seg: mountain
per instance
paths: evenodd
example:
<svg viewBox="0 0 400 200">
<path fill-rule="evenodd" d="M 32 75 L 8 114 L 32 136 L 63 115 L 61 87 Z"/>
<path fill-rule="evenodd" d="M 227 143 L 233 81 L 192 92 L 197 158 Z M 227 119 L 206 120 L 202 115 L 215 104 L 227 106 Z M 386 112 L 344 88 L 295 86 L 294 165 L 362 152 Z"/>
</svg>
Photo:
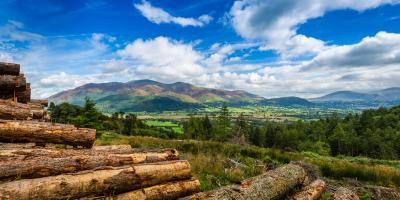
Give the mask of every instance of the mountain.
<svg viewBox="0 0 400 200">
<path fill-rule="evenodd" d="M 158 82 L 150 80 L 138 80 L 125 83 L 114 82 L 108 83 L 102 83 L 96 84 L 92 83 L 81 86 L 71 90 L 64 91 L 50 97 L 50 101 L 57 103 L 62 102 L 67 102 L 79 105 L 83 105 L 85 96 L 95 100 L 101 110 L 112 112 L 118 111 L 131 112 L 146 111 L 151 112 L 199 108 L 203 107 L 207 105 L 220 104 L 224 102 L 231 105 L 244 105 L 258 102 L 265 98 L 243 91 L 231 91 L 198 87 L 187 83 L 179 82 L 168 84 Z"/>
<path fill-rule="evenodd" d="M 310 99 L 309 100 L 314 103 L 328 107 L 341 108 L 353 108 L 362 109 L 366 108 L 387 107 L 394 106 L 400 104 L 400 87 L 394 87 L 390 88 L 368 92 L 363 93 L 350 91 L 340 91 L 328 94 L 324 96 L 316 98 Z"/>
<path fill-rule="evenodd" d="M 314 102 L 332 102 L 336 101 L 341 102 L 345 102 L 364 101 L 368 101 L 372 100 L 377 97 L 375 94 L 367 94 L 349 91 L 340 91 L 332 93 L 318 98 L 310 99 L 310 100 Z"/>
<path fill-rule="evenodd" d="M 284 97 L 280 98 L 275 98 L 262 100 L 256 104 L 261 105 L 267 105 L 284 106 L 298 106 L 309 107 L 314 105 L 315 104 L 311 102 L 305 99 L 304 99 L 297 97 Z"/>
</svg>

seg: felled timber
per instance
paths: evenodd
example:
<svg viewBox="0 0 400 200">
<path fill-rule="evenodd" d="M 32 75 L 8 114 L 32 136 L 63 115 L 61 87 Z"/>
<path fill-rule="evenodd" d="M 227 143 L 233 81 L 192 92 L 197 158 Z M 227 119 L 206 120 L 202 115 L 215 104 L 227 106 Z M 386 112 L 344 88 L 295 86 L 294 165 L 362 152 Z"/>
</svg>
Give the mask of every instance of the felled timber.
<svg viewBox="0 0 400 200">
<path fill-rule="evenodd" d="M 14 152 L 6 151 L 0 151 L 0 180 L 10 180 L 20 178 L 36 178 L 41 177 L 81 171 L 102 168 L 109 166 L 116 167 L 126 165 L 161 162 L 180 159 L 176 151 L 166 150 L 163 152 L 146 152 L 126 154 L 110 154 L 106 152 L 102 152 L 78 150 L 66 150 L 62 151 L 54 150 L 36 150 L 30 151 L 37 156 L 26 156 L 28 151 L 18 151 Z M 14 160 L 6 159 L 11 154 L 17 154 L 20 153 L 20 156 L 13 156 Z"/>
<path fill-rule="evenodd" d="M 133 156 L 137 160 L 143 160 L 143 162 L 159 161 L 179 159 L 179 154 L 177 150 L 173 149 L 133 149 L 128 145 L 95 146 L 91 149 L 60 149 L 52 147 L 40 148 L 35 147 L 35 144 L 29 143 L 25 146 L 26 145 L 20 144 L 10 145 L 0 144 L 0 161 L 22 160 L 26 160 L 46 157 L 47 158 L 61 158 L 71 156 L 81 155 L 92 156 L 101 156 L 113 154 L 117 155 L 120 154 L 128 154 Z M 8 145 L 11 148 L 7 148 Z"/>
<path fill-rule="evenodd" d="M 299 192 L 294 195 L 291 199 L 292 200 L 315 200 L 319 199 L 326 187 L 326 183 L 322 180 L 320 179 L 318 179 L 314 181 L 309 185 L 305 187 Z"/>
<path fill-rule="evenodd" d="M 89 196 L 108 196 L 123 193 L 172 181 L 189 179 L 191 177 L 190 172 L 190 164 L 186 161 L 171 161 L 158 163 L 142 165 L 126 166 L 119 168 L 113 168 L 101 170 L 62 175 L 46 177 L 34 179 L 24 179 L 0 184 L 0 199 L 21 200 L 29 199 L 34 200 L 59 199 L 74 199 Z"/>
<path fill-rule="evenodd" d="M 348 189 L 344 187 L 340 187 L 332 194 L 330 199 L 333 200 L 359 200 L 359 198 L 357 194 L 349 189 Z"/>
<path fill-rule="evenodd" d="M 206 199 L 217 200 L 224 199 L 247 200 L 270 199 L 280 199 L 291 190 L 297 186 L 302 185 L 307 175 L 305 171 L 301 166 L 292 164 L 288 164 L 278 168 L 274 170 L 269 171 L 262 175 L 246 180 L 240 185 L 236 185 L 225 187 L 220 189 L 209 192 L 203 193 L 199 193 L 182 199 L 189 200 L 201 200 Z"/>
<path fill-rule="evenodd" d="M 10 75 L 0 75 L 0 88 L 4 91 L 13 90 L 16 88 L 26 88 L 27 84 L 25 77 L 20 75 L 16 76 Z"/>
<path fill-rule="evenodd" d="M 25 120 L 29 119 L 33 117 L 33 114 L 32 114 L 29 106 L 25 104 L 17 103 L 10 100 L 1 100 L 0 98 L 0 119 L 19 120 Z"/>
<path fill-rule="evenodd" d="M 37 145 L 34 143 L 4 143 L 0 142 L 0 150 L 4 150 L 21 149 L 26 149 L 33 148 Z"/>
<path fill-rule="evenodd" d="M 78 128 L 68 125 L 48 123 L 44 122 L 26 121 L 20 121 L 0 120 L 0 142 L 23 142 L 44 143 L 64 144 L 74 146 L 80 146 L 90 148 L 93 144 L 95 140 L 96 134 L 96 130 L 94 129 Z"/>
<path fill-rule="evenodd" d="M 129 192 L 114 196 L 106 197 L 96 197 L 82 198 L 79 200 L 138 200 L 159 200 L 172 199 L 176 199 L 194 194 L 194 193 L 199 192 L 200 188 L 200 182 L 194 178 L 189 180 L 177 181 L 158 185 Z"/>
<path fill-rule="evenodd" d="M 36 105 L 40 105 L 44 107 L 47 107 L 49 103 L 50 102 L 46 99 L 32 99 L 30 102 L 30 104 Z"/>
<path fill-rule="evenodd" d="M 0 62 L 0 75 L 15 75 L 15 76 L 20 74 L 20 65 L 18 64 L 2 62 Z"/>
<path fill-rule="evenodd" d="M 0 99 L 7 99 L 12 100 L 17 99 L 18 102 L 23 103 L 28 103 L 30 100 L 31 94 L 31 90 L 30 85 L 28 82 L 25 87 L 20 87 L 12 89 L 4 89 L 3 87 L 1 91 L 0 89 Z"/>
<path fill-rule="evenodd" d="M 31 90 L 30 83 L 27 83 L 26 90 L 21 91 L 17 91 L 16 93 L 17 101 L 23 103 L 28 103 L 31 99 Z"/>
</svg>

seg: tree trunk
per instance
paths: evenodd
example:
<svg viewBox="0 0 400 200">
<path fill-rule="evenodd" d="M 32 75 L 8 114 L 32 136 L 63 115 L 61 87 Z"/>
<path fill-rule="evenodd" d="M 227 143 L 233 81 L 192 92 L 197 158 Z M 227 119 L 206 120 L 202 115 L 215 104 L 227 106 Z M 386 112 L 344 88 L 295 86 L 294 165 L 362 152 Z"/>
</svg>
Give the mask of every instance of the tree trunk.
<svg viewBox="0 0 400 200">
<path fill-rule="evenodd" d="M 79 200 L 158 200 L 173 199 L 177 199 L 183 197 L 199 192 L 200 188 L 200 182 L 194 178 L 189 180 L 171 182 L 142 189 L 129 192 L 114 196 L 108 197 L 94 197 L 82 198 Z"/>
<path fill-rule="evenodd" d="M 31 104 L 40 105 L 43 107 L 47 107 L 49 103 L 50 102 L 46 99 L 32 99 L 30 102 Z"/>
<path fill-rule="evenodd" d="M 31 90 L 30 85 L 28 82 L 25 87 L 20 87 L 12 89 L 6 89 L 2 88 L 2 90 L 0 90 L 0 99 L 6 99 L 13 100 L 15 96 L 17 98 L 18 102 L 24 103 L 28 103 L 30 100 L 31 94 Z"/>
<path fill-rule="evenodd" d="M 23 88 L 27 86 L 26 80 L 24 76 L 18 75 L 19 76 L 7 75 L 0 75 L 0 89 L 1 87 L 3 91 L 7 91 L 11 90 L 12 91 L 16 88 Z"/>
<path fill-rule="evenodd" d="M 15 75 L 15 76 L 20 74 L 20 65 L 18 64 L 10 63 L 0 62 L 0 75 Z"/>
<path fill-rule="evenodd" d="M 176 151 L 166 150 L 163 152 L 146 152 L 126 154 L 110 154 L 107 152 L 102 152 L 78 150 L 67 150 L 63 151 L 53 150 L 33 150 L 29 156 L 23 154 L 28 152 L 26 150 L 13 152 L 7 151 L 0 151 L 0 156 L 5 155 L 2 159 L 8 155 L 13 154 L 20 153 L 21 157 L 13 156 L 14 160 L 1 160 L 0 158 L 0 180 L 10 180 L 18 178 L 33 178 L 56 175 L 100 168 L 111 166 L 115 167 L 119 166 L 146 163 L 151 163 L 175 160 L 179 159 L 178 153 Z M 35 157 L 31 155 L 37 153 Z"/>
<path fill-rule="evenodd" d="M 330 199 L 333 200 L 359 200 L 359 199 L 358 195 L 354 192 L 348 189 L 343 187 L 340 187 L 332 194 Z"/>
<path fill-rule="evenodd" d="M 118 194 L 171 181 L 188 179 L 191 177 L 190 172 L 190 164 L 186 161 L 172 161 L 142 165 L 127 166 L 119 168 L 113 168 L 95 171 L 89 171 L 66 175 L 61 175 L 50 177 L 46 177 L 34 179 L 26 179 L 0 184 L 0 199 L 21 200 L 27 199 L 32 200 L 61 199 L 74 199 L 89 196 L 105 196 Z"/>
<path fill-rule="evenodd" d="M 44 122 L 24 121 L 18 121 L 0 120 L 0 142 L 24 142 L 45 143 L 64 144 L 74 146 L 80 146 L 90 148 L 93 144 L 95 140 L 96 134 L 96 130 L 94 129 L 78 128 L 68 125 L 48 123 Z"/>
<path fill-rule="evenodd" d="M 45 115 L 46 117 L 47 112 L 45 110 L 41 109 L 31 109 L 32 118 L 35 119 L 39 119 L 37 120 L 44 119 Z"/>
<path fill-rule="evenodd" d="M 291 199 L 292 200 L 315 200 L 319 199 L 326 187 L 326 183 L 322 180 L 318 179 L 314 181 L 309 185 L 305 187 L 299 192 L 294 195 Z"/>
<path fill-rule="evenodd" d="M 160 156 L 173 160 L 179 158 L 179 154 L 177 150 L 173 149 L 158 149 L 154 150 L 144 149 L 133 149 L 128 145 L 97 146 L 96 146 L 91 149 L 67 149 L 45 148 L 39 148 L 35 147 L 35 144 L 29 143 L 27 145 L 19 144 L 14 144 L 10 145 L 1 143 L 0 146 L 0 161 L 8 161 L 27 160 L 45 157 L 50 158 L 61 158 L 69 156 L 83 155 L 92 156 L 99 156 L 113 154 L 127 154 L 134 155 L 136 159 L 144 159 L 148 161 L 148 162 L 152 160 L 158 161 Z"/>
<path fill-rule="evenodd" d="M 247 200 L 270 199 L 279 199 L 286 195 L 289 191 L 293 189 L 297 186 L 302 185 L 307 175 L 304 169 L 300 166 L 292 164 L 288 164 L 271 171 L 259 176 L 246 180 L 240 185 L 229 186 L 209 192 L 203 193 L 199 193 L 189 197 L 183 198 L 185 200 L 215 200 L 224 199 Z"/>
<path fill-rule="evenodd" d="M 33 117 L 33 115 L 30 110 L 30 108 L 28 105 L 14 102 L 9 100 L 1 100 L 0 98 L 0 119 L 20 120 L 26 120 Z"/>
</svg>

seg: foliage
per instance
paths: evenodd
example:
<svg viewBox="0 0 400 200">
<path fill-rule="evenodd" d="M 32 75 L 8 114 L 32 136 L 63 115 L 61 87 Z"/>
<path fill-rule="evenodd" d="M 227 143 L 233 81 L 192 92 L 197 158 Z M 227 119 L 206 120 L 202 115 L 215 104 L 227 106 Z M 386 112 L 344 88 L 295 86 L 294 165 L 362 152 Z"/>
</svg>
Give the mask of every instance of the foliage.
<svg viewBox="0 0 400 200">
<path fill-rule="evenodd" d="M 133 147 L 138 148 L 174 148 L 178 150 L 185 159 L 189 159 L 195 175 L 202 183 L 202 190 L 209 190 L 225 185 L 235 183 L 239 179 L 243 179 L 254 176 L 263 172 L 257 163 L 260 162 L 269 168 L 293 161 L 297 161 L 301 160 L 316 165 L 322 171 L 324 176 L 338 180 L 346 178 L 352 178 L 377 185 L 400 187 L 400 161 L 392 161 L 363 158 L 343 157 L 339 158 L 327 156 L 323 156 L 313 153 L 308 153 L 286 152 L 278 149 L 264 148 L 248 145 L 241 145 L 211 141 L 179 140 L 169 140 L 150 137 L 132 136 L 123 136 L 110 132 L 103 132 L 96 142 L 96 145 L 129 144 Z M 247 167 L 240 172 L 230 170 L 222 166 L 227 159 L 233 159 L 247 166 Z"/>
<path fill-rule="evenodd" d="M 250 125 L 244 114 L 240 114 L 235 120 L 231 118 L 227 106 L 223 106 L 215 120 L 210 123 L 212 127 L 205 137 L 205 128 L 201 122 L 205 120 L 204 118 L 191 116 L 187 123 L 185 123 L 185 130 L 186 138 L 197 139 L 210 139 L 220 141 L 229 141 L 237 143 L 241 143 L 250 142 L 251 144 L 263 147 L 278 148 L 290 151 L 310 151 L 315 152 L 321 155 L 329 155 L 336 156 L 340 155 L 355 156 L 365 156 L 373 158 L 386 159 L 400 159 L 400 106 L 389 109 L 383 108 L 376 110 L 366 110 L 360 114 L 350 114 L 342 119 L 335 115 L 331 117 L 315 121 L 303 122 L 305 121 L 287 122 L 282 123 L 267 121 L 263 123 L 254 122 Z"/>
</svg>

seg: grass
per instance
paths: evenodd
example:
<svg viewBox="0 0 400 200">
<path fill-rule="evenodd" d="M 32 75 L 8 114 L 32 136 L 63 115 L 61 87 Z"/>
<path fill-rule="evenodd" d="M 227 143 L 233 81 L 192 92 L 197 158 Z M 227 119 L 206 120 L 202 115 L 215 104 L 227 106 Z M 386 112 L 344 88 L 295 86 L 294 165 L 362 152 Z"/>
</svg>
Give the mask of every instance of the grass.
<svg viewBox="0 0 400 200">
<path fill-rule="evenodd" d="M 211 190 L 226 185 L 236 183 L 244 179 L 263 173 L 266 169 L 259 166 L 267 166 L 270 168 L 293 161 L 297 161 L 301 160 L 318 166 L 321 171 L 323 176 L 338 180 L 345 178 L 351 178 L 375 185 L 387 186 L 400 188 L 400 170 L 398 167 L 398 161 L 392 161 L 376 160 L 364 158 L 350 158 L 346 157 L 336 158 L 306 152 L 302 153 L 292 152 L 286 152 L 275 149 L 262 148 L 248 145 L 239 145 L 227 143 L 222 143 L 210 141 L 180 140 L 168 140 L 150 137 L 129 136 L 123 136 L 110 132 L 103 132 L 98 139 L 95 145 L 129 144 L 133 147 L 140 148 L 174 148 L 180 151 L 183 158 L 190 161 L 194 175 L 201 181 L 203 191 Z M 229 166 L 230 159 L 241 163 L 241 167 L 233 167 Z"/>
<path fill-rule="evenodd" d="M 171 121 L 167 121 L 151 120 L 144 120 L 145 124 L 149 126 L 163 128 L 168 128 L 172 129 L 175 133 L 182 134 L 183 134 L 183 127 L 179 124 L 175 123 Z"/>
</svg>

